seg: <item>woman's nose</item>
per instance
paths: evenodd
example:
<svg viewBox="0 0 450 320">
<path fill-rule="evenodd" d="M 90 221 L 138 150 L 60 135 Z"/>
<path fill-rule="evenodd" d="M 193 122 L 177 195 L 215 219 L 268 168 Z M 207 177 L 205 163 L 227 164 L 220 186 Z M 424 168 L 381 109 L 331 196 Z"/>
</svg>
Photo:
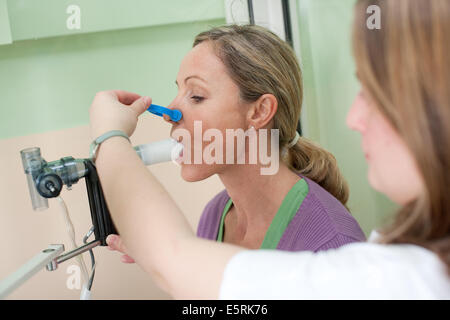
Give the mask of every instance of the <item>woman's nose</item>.
<svg viewBox="0 0 450 320">
<path fill-rule="evenodd" d="M 173 124 L 173 125 L 177 123 L 173 121 L 172 121 L 170 117 L 166 114 L 163 114 L 163 119 L 167 122 Z"/>
<path fill-rule="evenodd" d="M 353 103 L 347 115 L 346 122 L 347 126 L 352 130 L 358 131 L 362 133 L 364 131 L 365 127 L 365 119 L 364 110 L 366 109 L 364 104 L 366 103 L 363 98 L 361 93 L 359 93 L 355 98 Z"/>
<path fill-rule="evenodd" d="M 176 109 L 180 111 L 182 113 L 181 109 L 179 107 L 175 107 L 178 105 L 175 98 L 169 105 L 168 108 L 171 109 Z M 164 114 L 163 117 L 163 119 L 167 122 L 171 123 L 173 125 L 178 123 L 179 122 L 173 121 L 172 120 L 169 115 Z"/>
</svg>

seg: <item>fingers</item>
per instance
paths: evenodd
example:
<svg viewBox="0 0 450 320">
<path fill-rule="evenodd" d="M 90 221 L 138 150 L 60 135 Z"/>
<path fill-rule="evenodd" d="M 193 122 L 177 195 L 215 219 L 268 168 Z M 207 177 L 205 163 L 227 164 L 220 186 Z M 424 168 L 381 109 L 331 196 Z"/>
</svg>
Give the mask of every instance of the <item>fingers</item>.
<svg viewBox="0 0 450 320">
<path fill-rule="evenodd" d="M 131 104 L 130 107 L 131 108 L 139 115 L 146 111 L 151 104 L 152 101 L 150 97 L 145 96 L 138 99 Z"/>
<path fill-rule="evenodd" d="M 124 253 L 124 254 L 121 258 L 122 263 L 135 263 L 135 260 L 126 254 L 126 249 L 119 235 L 111 234 L 106 238 L 106 241 L 108 245 L 108 249 L 111 250 L 115 250 Z"/>
<path fill-rule="evenodd" d="M 96 98 L 104 100 L 105 99 L 110 99 L 117 100 L 122 104 L 130 106 L 139 115 L 145 111 L 150 105 L 152 101 L 151 98 L 144 96 L 140 96 L 139 94 L 126 91 L 122 90 L 112 90 L 108 91 L 104 91 L 96 93 Z"/>
<path fill-rule="evenodd" d="M 121 261 L 124 263 L 135 263 L 135 260 L 129 256 L 128 255 L 124 255 L 121 257 Z"/>
<path fill-rule="evenodd" d="M 137 115 L 142 114 L 146 110 L 147 110 L 150 105 L 152 101 L 149 97 L 145 96 L 141 96 L 138 94 L 122 90 L 112 90 L 110 91 L 103 92 L 103 94 L 110 95 L 114 97 L 121 103 L 128 106 L 135 111 Z"/>
<path fill-rule="evenodd" d="M 138 94 L 122 90 L 112 90 L 111 93 L 115 95 L 120 102 L 126 105 L 130 105 L 140 98 L 142 97 Z"/>
<path fill-rule="evenodd" d="M 119 235 L 111 234 L 106 238 L 106 242 L 111 250 L 114 250 L 119 251 L 125 254 L 126 254 L 126 249 Z"/>
</svg>

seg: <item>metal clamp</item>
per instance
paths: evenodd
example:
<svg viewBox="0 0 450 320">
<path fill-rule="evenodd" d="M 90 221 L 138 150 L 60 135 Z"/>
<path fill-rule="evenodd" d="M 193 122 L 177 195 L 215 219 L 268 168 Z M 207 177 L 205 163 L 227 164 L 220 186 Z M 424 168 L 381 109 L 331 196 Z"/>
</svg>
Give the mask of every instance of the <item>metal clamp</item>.
<svg viewBox="0 0 450 320">
<path fill-rule="evenodd" d="M 71 251 L 65 254 L 60 255 L 64 250 L 64 244 L 53 244 L 38 254 L 5 279 L 0 282 L 0 299 L 5 298 L 10 293 L 39 271 L 45 266 L 48 271 L 52 271 L 56 270 L 59 264 L 91 249 L 101 244 L 101 240 L 95 240 Z"/>
<path fill-rule="evenodd" d="M 46 265 L 46 269 L 49 271 L 53 271 L 57 269 L 58 265 L 65 261 L 70 259 L 91 249 L 101 244 L 101 240 L 95 240 L 75 249 L 67 253 L 57 257 L 53 259 Z"/>
</svg>

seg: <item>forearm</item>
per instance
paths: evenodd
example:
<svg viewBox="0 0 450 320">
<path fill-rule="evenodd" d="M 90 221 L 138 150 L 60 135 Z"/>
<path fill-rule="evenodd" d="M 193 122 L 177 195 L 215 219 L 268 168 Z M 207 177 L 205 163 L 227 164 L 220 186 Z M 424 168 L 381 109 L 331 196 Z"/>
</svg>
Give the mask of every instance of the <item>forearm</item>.
<svg viewBox="0 0 450 320">
<path fill-rule="evenodd" d="M 240 248 L 228 245 L 218 245 L 214 242 L 196 238 L 186 219 L 167 192 L 144 165 L 128 141 L 121 137 L 115 137 L 107 140 L 100 146 L 98 156 L 96 161 L 97 169 L 112 218 L 128 250 L 128 254 L 146 271 L 158 277 L 162 286 L 177 298 L 216 298 L 218 293 L 224 269 L 228 261 Z"/>
<path fill-rule="evenodd" d="M 181 239 L 196 238 L 184 216 L 166 191 L 144 165 L 128 141 L 121 137 L 113 137 L 102 143 L 99 149 L 96 165 L 106 200 L 113 220 L 131 256 L 146 270 L 152 269 L 156 271 L 166 264 L 171 262 L 166 260 L 174 257 L 173 253 Z"/>
</svg>

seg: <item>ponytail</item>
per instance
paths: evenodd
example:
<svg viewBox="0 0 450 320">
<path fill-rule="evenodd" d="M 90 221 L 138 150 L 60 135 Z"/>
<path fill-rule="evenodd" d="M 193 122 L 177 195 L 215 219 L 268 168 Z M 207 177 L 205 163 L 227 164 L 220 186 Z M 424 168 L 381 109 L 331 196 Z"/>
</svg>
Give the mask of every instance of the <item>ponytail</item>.
<svg viewBox="0 0 450 320">
<path fill-rule="evenodd" d="M 331 153 L 320 147 L 306 138 L 300 137 L 297 143 L 287 150 L 286 163 L 290 169 L 314 181 L 326 190 L 337 199 L 346 207 L 349 195 L 349 191 L 347 183 L 339 170 L 335 157 Z"/>
</svg>

